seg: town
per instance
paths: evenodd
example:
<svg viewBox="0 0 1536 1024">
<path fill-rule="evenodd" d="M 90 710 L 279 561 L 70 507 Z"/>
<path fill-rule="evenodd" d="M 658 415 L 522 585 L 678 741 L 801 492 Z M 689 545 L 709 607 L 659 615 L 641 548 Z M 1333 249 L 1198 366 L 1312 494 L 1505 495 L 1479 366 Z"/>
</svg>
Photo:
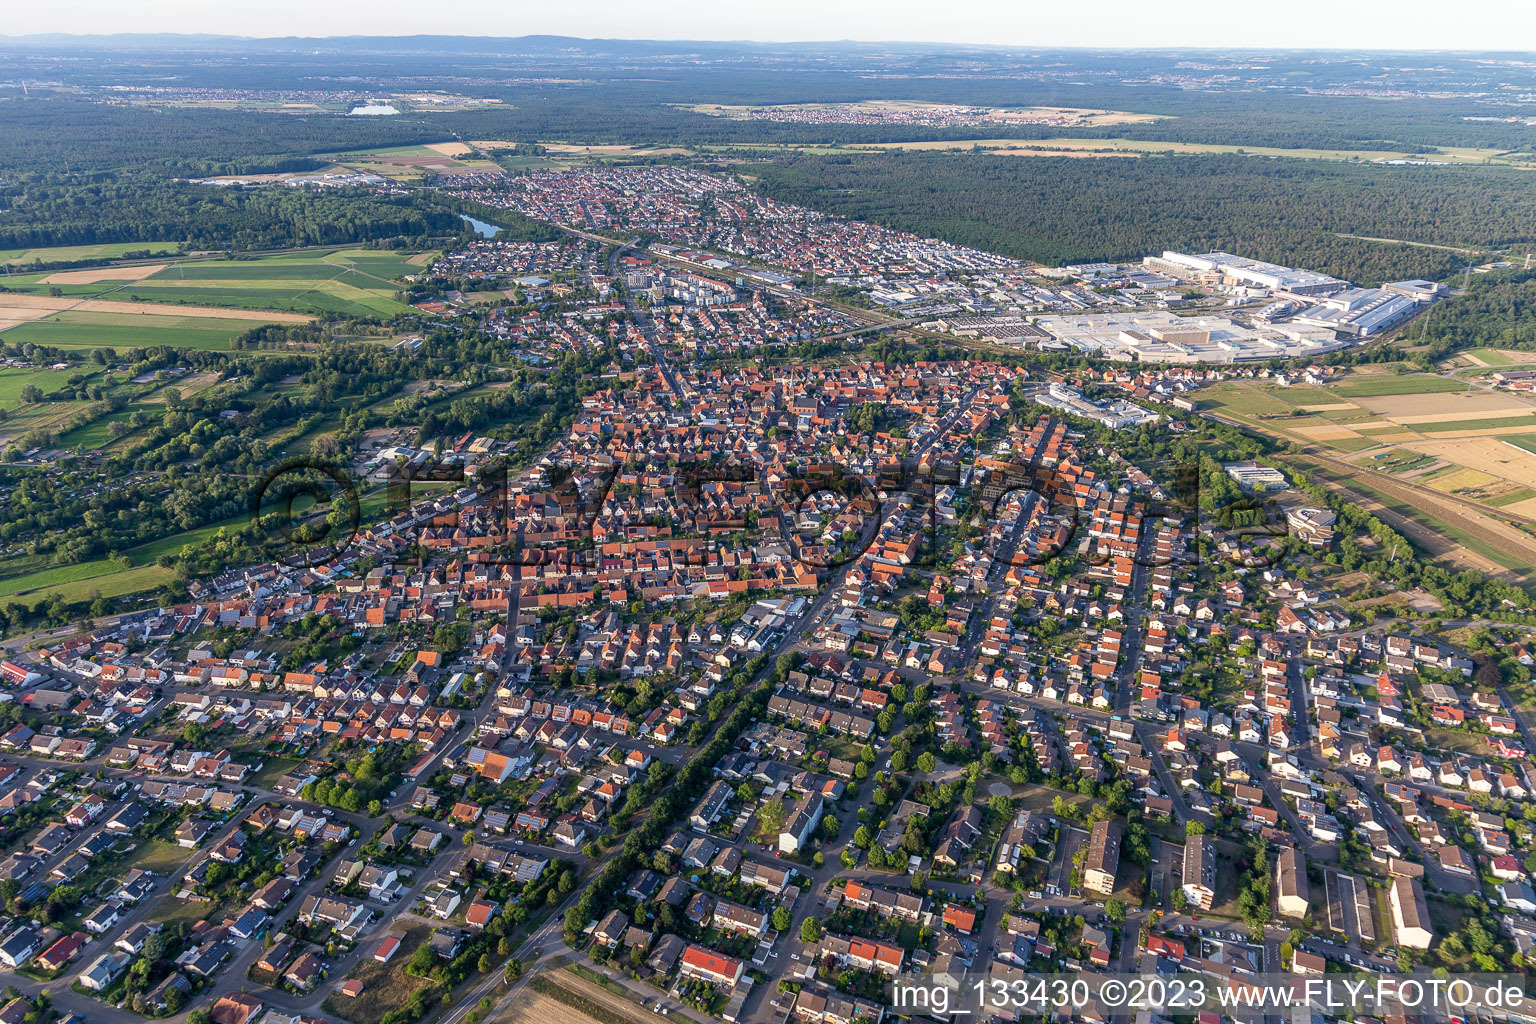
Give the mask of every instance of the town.
<svg viewBox="0 0 1536 1024">
<path fill-rule="evenodd" d="M 78 136 L 133 118 L 112 172 L 72 153 L 0 179 L 0 267 L 0 928 L 0 1024 L 516 1024 L 1005 1022 L 1230 1024 L 1434 1018 L 1393 1009 L 1122 1005 L 1100 998 L 1106 979 L 1196 980 L 1211 994 L 1337 978 L 1527 977 L 1536 956 L 1536 440 L 1524 227 L 1485 231 L 1486 197 L 1529 197 L 1526 159 L 1486 65 L 1363 73 L 1320 57 L 1294 96 L 1269 56 L 1091 59 L 857 52 L 765 94 L 779 56 L 531 44 L 514 58 L 472 48 L 380 76 L 348 58 L 230 50 L 184 74 L 110 56 L 99 73 L 23 55 L 0 102 L 72 104 Z M 1387 103 L 1463 104 L 1350 127 L 1361 147 L 1288 152 L 1306 102 Z M 1093 174 L 1123 175 L 1124 206 L 1079 219 L 1084 239 L 1032 235 L 1005 205 L 1064 203 Z M 962 1006 L 968 993 L 1067 975 L 1086 986 L 1070 1007 Z M 1279 223 L 1326 194 L 1321 178 L 1370 215 Z M 94 224 L 120 205 L 137 219 L 132 243 Z M 1018 184 L 1053 159 L 1064 184 L 1037 195 Z M 574 101 L 602 66 L 629 90 Z M 866 83 L 899 66 L 906 84 L 881 101 Z M 1267 222 L 1234 219 L 1223 184 Z M 152 184 L 121 174 L 154 151 Z M 1249 135 L 1232 123 L 1281 111 Z M 1263 191 L 1295 176 L 1295 200 Z"/>
</svg>

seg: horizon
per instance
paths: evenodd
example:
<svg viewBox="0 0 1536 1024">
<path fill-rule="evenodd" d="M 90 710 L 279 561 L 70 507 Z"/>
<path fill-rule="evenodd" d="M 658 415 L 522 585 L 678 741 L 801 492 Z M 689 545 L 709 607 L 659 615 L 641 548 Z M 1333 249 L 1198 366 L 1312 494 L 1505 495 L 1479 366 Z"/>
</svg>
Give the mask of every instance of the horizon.
<svg viewBox="0 0 1536 1024">
<path fill-rule="evenodd" d="M 1414 47 L 1255 45 L 1250 44 L 1154 45 L 1103 45 L 1084 43 L 1036 44 L 865 38 L 819 38 L 785 39 L 634 36 L 587 36 L 550 32 L 525 33 L 515 35 L 448 32 L 365 33 L 338 33 L 323 35 L 257 35 L 229 32 L 191 32 L 161 31 L 82 33 L 53 31 L 21 33 L 0 33 L 0 41 L 54 40 L 67 41 L 146 40 L 154 39 L 220 41 L 224 40 L 251 43 L 274 42 L 334 42 L 376 40 L 490 40 L 514 42 L 528 40 L 563 40 L 591 44 L 612 43 L 686 45 L 725 47 L 839 46 L 929 48 L 935 51 L 970 48 L 997 51 L 1061 51 L 1151 53 L 1194 52 L 1236 54 L 1311 53 L 1315 54 L 1396 53 L 1427 54 L 1529 54 L 1536 58 L 1536 44 L 1527 49 L 1489 48 L 1460 46 Z"/>
<path fill-rule="evenodd" d="M 1342 6 L 1323 0 L 1293 0 L 1291 15 L 1278 24 L 1254 12 L 1235 12 L 1214 20 L 1193 7 L 1150 10 L 1132 0 L 1105 0 L 1089 14 L 1051 7 L 1003 9 L 985 0 L 963 0 L 947 6 L 940 20 L 928 6 L 902 2 L 875 13 L 829 8 L 804 0 L 780 4 L 772 18 L 693 0 L 670 4 L 659 10 L 599 0 L 582 14 L 580 27 L 604 26 L 592 36 L 570 34 L 574 20 L 568 12 L 527 0 L 504 5 L 483 0 L 450 0 L 427 11 L 401 0 L 388 0 L 372 9 L 371 18 L 392 32 L 357 32 L 355 12 L 315 8 L 290 0 L 272 0 L 258 12 L 243 8 L 211 9 L 183 0 L 153 0 L 128 10 L 104 0 L 65 0 L 60 4 L 11 12 L 4 41 L 54 36 L 58 41 L 167 36 L 228 38 L 249 42 L 292 40 L 396 39 L 425 36 L 514 39 L 543 36 L 596 41 L 730 45 L 886 45 L 1020 49 L 1295 51 L 1311 52 L 1536 53 L 1536 6 L 1514 0 L 1497 0 L 1476 18 L 1448 18 L 1428 0 L 1374 0 Z M 274 24 L 303 26 L 307 31 L 269 34 Z M 92 34 L 70 31 L 84 24 L 100 27 Z M 1490 47 L 1492 39 L 1512 41 L 1514 46 Z"/>
</svg>

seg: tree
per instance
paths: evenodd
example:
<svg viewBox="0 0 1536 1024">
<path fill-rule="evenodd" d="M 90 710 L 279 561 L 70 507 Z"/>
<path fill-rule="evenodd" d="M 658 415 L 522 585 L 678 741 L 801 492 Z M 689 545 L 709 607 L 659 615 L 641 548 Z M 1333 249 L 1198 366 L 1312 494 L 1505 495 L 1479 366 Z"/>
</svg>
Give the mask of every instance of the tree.
<svg viewBox="0 0 1536 1024">
<path fill-rule="evenodd" d="M 408 965 L 412 973 L 423 977 L 432 970 L 436 963 L 436 957 L 426 941 L 423 941 L 416 949 Z M 193 1024 L 190 1020 L 187 1024 Z"/>
<path fill-rule="evenodd" d="M 187 1024 L 211 1024 L 211 1014 L 209 1010 L 205 1008 L 198 1008 L 191 1011 L 188 1015 L 187 1020 Z"/>
<path fill-rule="evenodd" d="M 1204 835 L 1206 830 L 1203 823 L 1193 818 L 1186 822 L 1185 831 L 1187 837 L 1199 836 Z"/>
<path fill-rule="evenodd" d="M 931 752 L 926 751 L 918 756 L 916 763 L 918 771 L 926 774 L 931 773 L 935 770 L 936 764 L 934 756 Z"/>
<path fill-rule="evenodd" d="M 1117 898 L 1109 898 L 1105 904 L 1105 913 L 1107 918 L 1113 923 L 1118 924 L 1124 921 L 1126 913 L 1126 908 L 1124 902 Z"/>
<path fill-rule="evenodd" d="M 478 962 L 478 969 L 481 974 L 489 973 L 493 967 L 493 961 L 489 951 L 481 955 Z"/>
<path fill-rule="evenodd" d="M 523 963 L 518 959 L 514 958 L 506 964 L 505 973 L 505 979 L 509 984 L 519 979 L 523 973 Z"/>
<path fill-rule="evenodd" d="M 1187 907 L 1188 899 L 1182 887 L 1172 889 L 1170 896 L 1172 906 L 1175 911 L 1181 912 Z"/>
<path fill-rule="evenodd" d="M 772 915 L 772 925 L 775 931 L 782 933 L 788 930 L 792 923 L 792 915 L 788 908 L 782 906 L 775 909 Z"/>
<path fill-rule="evenodd" d="M 823 931 L 819 923 L 814 917 L 808 917 L 802 924 L 800 932 L 800 938 L 803 943 L 812 944 L 819 942 Z"/>
</svg>

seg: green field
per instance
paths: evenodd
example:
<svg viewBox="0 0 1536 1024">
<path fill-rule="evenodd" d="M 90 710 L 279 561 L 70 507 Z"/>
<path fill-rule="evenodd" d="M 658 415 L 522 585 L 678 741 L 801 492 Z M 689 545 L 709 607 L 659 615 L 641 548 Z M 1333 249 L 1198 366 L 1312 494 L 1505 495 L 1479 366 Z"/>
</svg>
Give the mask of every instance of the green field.
<svg viewBox="0 0 1536 1024">
<path fill-rule="evenodd" d="M 1464 383 L 1443 377 L 1426 374 L 1409 374 L 1405 375 L 1377 375 L 1361 378 L 1352 378 L 1349 382 L 1330 388 L 1328 393 L 1341 398 L 1374 397 L 1400 395 L 1456 392 L 1468 390 Z"/>
<path fill-rule="evenodd" d="M 392 297 L 397 290 L 394 279 L 413 270 L 404 256 L 360 250 L 341 250 L 331 253 L 305 253 L 259 259 L 177 264 L 145 280 L 123 287 L 114 297 L 156 302 L 172 302 L 313 313 L 334 313 L 356 316 L 393 316 L 409 308 Z"/>
<path fill-rule="evenodd" d="M 69 566 L 65 566 L 0 581 L 0 602 L 17 601 L 31 606 L 59 595 L 67 602 L 77 602 L 96 594 L 108 598 L 117 597 L 150 589 L 170 581 L 174 576 L 173 570 L 150 564 L 126 570 L 106 559 Z M 75 573 L 96 573 L 92 575 L 70 578 Z"/>
<path fill-rule="evenodd" d="M 1536 436 L 1515 436 L 1499 439 L 1507 443 L 1529 453 L 1536 454 Z"/>
<path fill-rule="evenodd" d="M 5 279 L 5 285 L 14 290 L 46 295 L 56 288 L 63 296 L 291 312 L 311 315 L 333 313 L 348 316 L 388 318 L 410 309 L 395 299 L 399 277 L 421 269 L 408 263 L 409 253 L 341 248 L 330 250 L 311 250 L 256 258 L 178 262 L 141 281 L 54 285 L 45 283 L 46 273 L 22 274 Z M 205 335 L 198 346 L 223 348 L 212 335 Z M 235 334 L 254 325 L 247 322 Z M 176 316 L 171 308 L 165 315 Z"/>
<path fill-rule="evenodd" d="M 1408 424 L 1403 428 L 1420 433 L 1429 433 L 1443 431 L 1474 430 L 1485 430 L 1498 433 L 1503 428 L 1529 427 L 1536 426 L 1536 415 L 1456 421 L 1429 422 Z"/>
<path fill-rule="evenodd" d="M 1262 392 L 1251 387 L 1233 382 L 1217 384 L 1202 390 L 1199 397 L 1203 405 L 1241 417 L 1248 417 L 1272 415 L 1288 415 L 1293 411 L 1293 407 L 1281 401 L 1272 392 Z"/>
<path fill-rule="evenodd" d="M 17 264 L 36 262 L 50 263 L 97 259 L 117 258 L 128 252 L 174 253 L 179 250 L 181 242 L 137 242 L 8 250 L 0 250 L 0 263 Z"/>
<path fill-rule="evenodd" d="M 35 384 L 45 393 L 60 387 L 78 372 L 89 373 L 98 367 L 86 367 L 81 370 L 58 371 L 32 368 L 7 366 L 0 368 L 0 406 L 10 409 L 19 404 L 22 390 L 28 384 Z"/>
<path fill-rule="evenodd" d="M 1529 488 L 1523 488 L 1516 491 L 1487 500 L 1485 503 L 1493 507 L 1503 507 L 1536 497 L 1536 490 Z"/>
<path fill-rule="evenodd" d="M 97 348 L 130 349 L 166 345 L 186 349 L 229 351 L 233 340 L 258 325 L 258 321 L 170 315 L 146 315 L 67 311 L 11 328 L 0 337 L 12 344 L 28 342 L 65 349 L 93 349 Z"/>
</svg>

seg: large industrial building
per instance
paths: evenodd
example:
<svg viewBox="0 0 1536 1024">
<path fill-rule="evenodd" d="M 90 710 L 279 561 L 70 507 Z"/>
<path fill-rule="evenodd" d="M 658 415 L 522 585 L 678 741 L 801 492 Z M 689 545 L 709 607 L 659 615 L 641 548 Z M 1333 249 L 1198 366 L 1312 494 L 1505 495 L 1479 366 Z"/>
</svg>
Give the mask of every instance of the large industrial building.
<svg viewBox="0 0 1536 1024">
<path fill-rule="evenodd" d="M 1224 316 L 1181 317 L 1164 310 L 1133 311 L 1041 316 L 1034 322 L 1057 343 L 1114 360 L 1180 364 L 1264 361 L 1273 358 L 1309 358 L 1344 347 L 1351 342 L 1340 339 L 1334 330 L 1306 324 L 1262 325 L 1246 326 Z"/>
<path fill-rule="evenodd" d="M 1385 288 L 1348 288 L 1322 298 L 1316 303 L 1295 314 L 1288 323 L 1327 329 L 1353 337 L 1370 337 L 1396 326 L 1412 316 L 1420 303 L 1416 298 Z"/>
<path fill-rule="evenodd" d="M 1295 269 L 1218 251 L 1197 255 L 1191 255 L 1166 250 L 1161 257 L 1147 257 L 1142 263 L 1148 270 L 1178 278 L 1197 280 L 1206 283 L 1258 288 L 1300 296 L 1328 295 L 1351 287 L 1348 282 L 1317 272 Z"/>
</svg>

